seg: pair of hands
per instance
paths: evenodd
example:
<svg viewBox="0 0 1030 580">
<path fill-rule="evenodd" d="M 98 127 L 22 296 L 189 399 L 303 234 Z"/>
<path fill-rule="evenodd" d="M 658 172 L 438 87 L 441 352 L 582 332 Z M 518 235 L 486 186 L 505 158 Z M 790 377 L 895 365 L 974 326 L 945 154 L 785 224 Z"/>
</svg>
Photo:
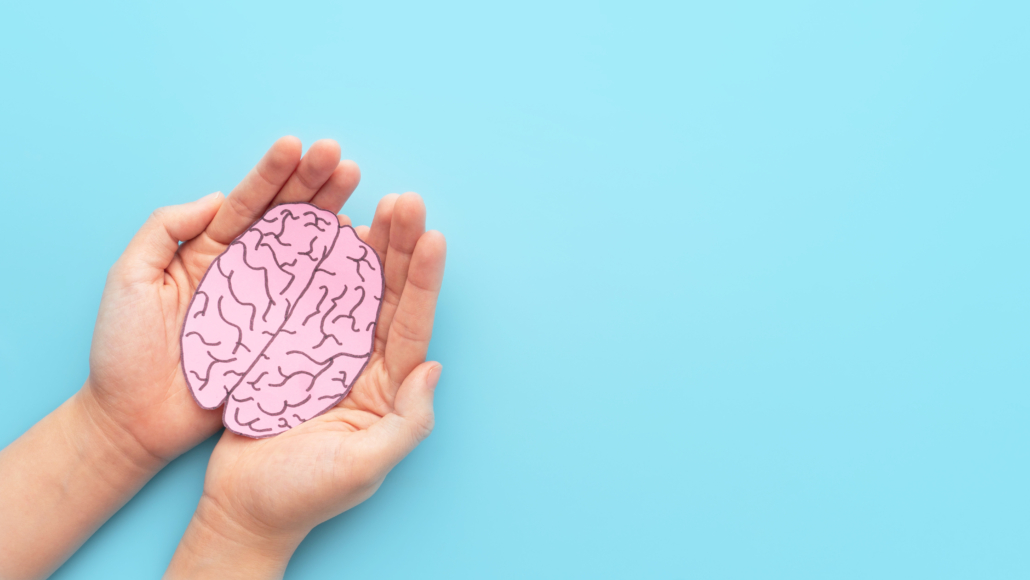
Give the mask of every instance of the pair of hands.
<svg viewBox="0 0 1030 580">
<path fill-rule="evenodd" d="M 432 431 L 433 423 L 433 394 L 442 366 L 425 360 L 444 268 L 446 244 L 440 232 L 425 232 L 425 207 L 419 195 L 389 195 L 379 202 L 371 227 L 356 226 L 357 234 L 377 252 L 384 267 L 385 291 L 372 357 L 350 393 L 337 407 L 280 435 L 256 441 L 225 431 L 210 458 L 201 503 L 180 549 L 190 549 L 190 536 L 215 535 L 269 551 L 281 549 L 290 553 L 311 528 L 369 498 L 390 470 Z M 357 186 L 360 171 L 352 161 L 340 162 L 340 147 L 332 140 L 317 141 L 302 158 L 299 139 L 282 137 L 227 198 L 217 193 L 191 203 L 159 209 L 142 228 L 109 273 L 97 321 L 90 356 L 90 375 L 83 393 L 108 422 L 129 437 L 138 463 L 163 465 L 213 434 L 221 425 L 221 410 L 202 410 L 190 396 L 180 365 L 180 330 L 192 295 L 213 260 L 272 206 L 288 202 L 309 202 L 336 214 Z M 350 225 L 348 217 L 340 216 L 340 225 Z"/>
</svg>

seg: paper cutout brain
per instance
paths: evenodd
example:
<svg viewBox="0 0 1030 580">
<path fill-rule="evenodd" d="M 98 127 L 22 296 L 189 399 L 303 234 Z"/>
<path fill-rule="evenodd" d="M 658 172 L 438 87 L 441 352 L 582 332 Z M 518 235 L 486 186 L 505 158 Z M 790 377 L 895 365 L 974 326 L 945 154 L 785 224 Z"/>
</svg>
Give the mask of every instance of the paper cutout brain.
<svg viewBox="0 0 1030 580">
<path fill-rule="evenodd" d="M 181 335 L 182 366 L 190 390 L 201 408 L 214 409 L 224 404 L 223 422 L 230 431 L 256 439 L 281 433 L 328 410 L 345 397 L 370 359 L 383 290 L 383 271 L 375 252 L 358 238 L 351 226 L 341 227 L 335 214 L 304 203 L 278 205 L 238 238 L 210 265 L 189 306 Z"/>
</svg>

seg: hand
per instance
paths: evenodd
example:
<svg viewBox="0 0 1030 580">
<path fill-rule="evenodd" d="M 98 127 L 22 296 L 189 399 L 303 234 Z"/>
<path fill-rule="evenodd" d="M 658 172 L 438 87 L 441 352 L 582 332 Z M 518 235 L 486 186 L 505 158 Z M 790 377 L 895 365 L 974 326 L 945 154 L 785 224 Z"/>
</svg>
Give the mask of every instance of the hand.
<svg viewBox="0 0 1030 580">
<path fill-rule="evenodd" d="M 437 231 L 424 232 L 425 208 L 419 195 L 388 196 L 379 203 L 371 228 L 356 227 L 359 236 L 375 250 L 383 262 L 386 288 L 372 357 L 348 396 L 331 410 L 275 437 L 254 440 L 225 431 L 210 458 L 202 500 L 169 570 L 168 577 L 274 577 L 281 574 L 286 562 L 303 537 L 316 525 L 364 501 L 374 493 L 393 467 L 433 430 L 433 395 L 442 367 L 436 362 L 424 362 L 431 336 L 436 302 L 442 282 L 446 250 L 445 238 Z"/>
<path fill-rule="evenodd" d="M 336 214 L 358 184 L 360 173 L 354 162 L 340 162 L 340 147 L 334 140 L 317 141 L 301 159 L 301 142 L 292 136 L 278 140 L 226 199 L 219 192 L 192 203 L 158 209 L 139 231 L 109 273 L 96 324 L 90 356 L 90 374 L 82 394 L 103 416 L 103 423 L 113 425 L 134 441 L 147 459 L 168 462 L 212 434 L 220 427 L 220 411 L 202 410 L 190 396 L 180 364 L 180 329 L 192 295 L 212 261 L 272 205 L 305 200 Z"/>
</svg>

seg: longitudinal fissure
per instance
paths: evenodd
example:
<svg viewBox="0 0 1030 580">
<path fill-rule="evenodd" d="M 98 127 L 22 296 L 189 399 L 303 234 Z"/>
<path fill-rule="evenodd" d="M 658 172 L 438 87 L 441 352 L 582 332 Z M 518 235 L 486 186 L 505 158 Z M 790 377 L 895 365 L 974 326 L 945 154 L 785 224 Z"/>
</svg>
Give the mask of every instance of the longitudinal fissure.
<svg viewBox="0 0 1030 580">
<path fill-rule="evenodd" d="M 199 285 L 182 336 L 184 368 L 191 390 L 201 406 L 211 409 L 224 404 L 223 419 L 228 429 L 254 437 L 273 435 L 320 414 L 344 397 L 370 360 L 384 284 L 378 257 L 348 226 L 338 226 L 335 215 L 308 204 L 286 204 L 270 210 L 259 222 L 231 243 L 225 253 L 218 257 Z"/>
<path fill-rule="evenodd" d="M 229 391 L 231 393 L 250 372 L 260 359 L 260 357 L 268 348 L 272 344 L 288 322 L 292 313 L 288 310 L 282 322 L 279 327 L 272 335 L 259 354 L 247 369 L 244 374 Z M 339 228 L 337 228 L 332 243 L 319 260 L 319 264 L 328 257 L 335 246 L 336 241 L 339 237 Z M 297 297 L 296 304 L 299 304 L 305 294 L 310 287 L 314 279 L 314 271 L 308 283 Z M 283 229 L 285 229 L 285 217 L 283 220 Z M 314 238 L 312 238 L 312 246 L 313 248 Z"/>
</svg>

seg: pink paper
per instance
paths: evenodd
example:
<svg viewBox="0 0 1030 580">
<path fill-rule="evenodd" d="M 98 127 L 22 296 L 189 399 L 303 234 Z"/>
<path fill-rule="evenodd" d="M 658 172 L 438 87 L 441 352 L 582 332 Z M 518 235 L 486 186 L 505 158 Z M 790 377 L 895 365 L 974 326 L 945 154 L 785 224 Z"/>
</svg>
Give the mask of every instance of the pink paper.
<svg viewBox="0 0 1030 580">
<path fill-rule="evenodd" d="M 193 297 L 183 327 L 181 341 L 183 371 L 191 392 L 201 408 L 215 409 L 224 403 L 223 422 L 230 431 L 257 439 L 278 434 L 328 410 L 344 398 L 370 359 L 382 297 L 383 273 L 376 253 L 359 239 L 351 226 L 340 227 L 336 215 L 306 203 L 289 203 L 271 208 L 262 219 L 231 243 L 228 249 L 211 264 Z"/>
</svg>

